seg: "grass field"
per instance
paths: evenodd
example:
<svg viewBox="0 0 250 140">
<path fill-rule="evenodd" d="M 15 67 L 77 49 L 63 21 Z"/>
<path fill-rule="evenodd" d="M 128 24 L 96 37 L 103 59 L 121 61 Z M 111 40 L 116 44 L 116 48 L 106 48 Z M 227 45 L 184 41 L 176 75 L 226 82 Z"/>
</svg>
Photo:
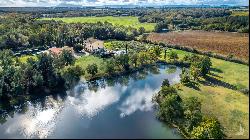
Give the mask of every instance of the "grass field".
<svg viewBox="0 0 250 140">
<path fill-rule="evenodd" d="M 87 79 L 90 78 L 91 75 L 86 72 L 86 69 L 89 64 L 95 64 L 93 63 L 97 64 L 98 68 L 98 73 L 95 75 L 104 75 L 105 73 L 105 68 L 104 66 L 105 60 L 101 58 L 91 55 L 89 56 L 83 56 L 77 59 L 75 63 L 75 65 L 77 65 L 84 69 L 85 71 L 85 75 L 83 76 Z"/>
<path fill-rule="evenodd" d="M 218 118 L 222 125 L 225 129 L 226 135 L 230 138 L 249 138 L 249 97 L 241 92 L 231 89 L 227 87 L 222 83 L 225 83 L 242 87 L 249 89 L 249 67 L 245 65 L 235 63 L 213 58 L 212 59 L 213 68 L 210 76 L 215 79 L 211 81 L 205 81 L 200 84 L 199 91 L 185 86 L 181 86 L 180 95 L 185 99 L 192 96 L 198 97 L 202 103 L 202 111 L 204 114 Z M 187 52 L 179 50 L 175 50 L 178 54 L 181 59 Z M 239 131 L 241 126 L 244 130 L 244 132 Z M 212 82 L 212 85 L 208 85 L 208 82 Z"/>
<path fill-rule="evenodd" d="M 231 16 L 249 16 L 249 11 L 233 11 Z"/>
<path fill-rule="evenodd" d="M 221 32 L 216 32 L 196 31 L 184 31 L 180 32 L 173 32 L 158 34 L 156 33 L 150 34 L 147 39 L 153 42 L 163 42 L 167 44 L 178 45 L 193 48 L 202 51 L 209 52 L 209 51 L 214 53 L 223 55 L 226 57 L 230 55 L 232 55 L 237 58 L 246 61 L 250 60 L 249 59 L 249 42 L 248 38 L 249 38 L 248 34 L 235 33 Z"/>
<path fill-rule="evenodd" d="M 51 19 L 58 21 L 63 21 L 67 23 L 78 23 L 76 22 L 85 23 L 95 23 L 99 21 L 101 22 L 105 22 L 106 21 L 112 23 L 113 25 L 117 25 L 130 26 L 138 29 L 140 27 L 144 27 L 147 32 L 153 31 L 154 29 L 155 24 L 153 23 L 141 23 L 138 21 L 138 17 L 127 16 L 121 17 L 117 17 L 108 16 L 104 17 L 74 17 L 56 18 L 43 18 L 43 20 L 53 20 Z"/>
<path fill-rule="evenodd" d="M 27 62 L 28 58 L 34 58 L 32 59 L 37 60 L 37 57 L 32 55 L 22 55 L 24 56 L 20 56 L 18 59 L 20 62 L 25 63 Z"/>
</svg>

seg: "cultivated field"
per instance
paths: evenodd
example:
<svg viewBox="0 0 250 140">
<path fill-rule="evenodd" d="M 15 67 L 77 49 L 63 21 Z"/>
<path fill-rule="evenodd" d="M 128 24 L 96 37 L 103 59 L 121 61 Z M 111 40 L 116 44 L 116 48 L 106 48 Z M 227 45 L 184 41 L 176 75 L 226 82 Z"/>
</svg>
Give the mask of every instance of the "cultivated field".
<svg viewBox="0 0 250 140">
<path fill-rule="evenodd" d="M 105 16 L 107 17 L 74 17 L 56 18 L 43 18 L 43 20 L 50 20 L 52 19 L 58 21 L 62 20 L 63 21 L 67 23 L 78 23 L 76 22 L 85 23 L 89 23 L 104 22 L 106 21 L 111 23 L 115 25 L 117 25 L 130 26 L 138 29 L 140 27 L 144 27 L 147 32 L 153 31 L 154 29 L 155 24 L 153 23 L 141 23 L 138 21 L 138 17 L 127 16 L 121 17 L 123 16 L 119 17 Z"/>
<path fill-rule="evenodd" d="M 248 61 L 249 53 L 249 47 L 248 34 L 232 33 L 220 32 L 216 32 L 194 31 L 183 31 L 181 32 L 174 32 L 164 33 L 156 34 L 158 33 L 153 33 L 148 36 L 148 40 L 155 42 L 162 42 L 167 44 L 178 45 L 192 48 L 196 49 L 200 51 L 212 52 L 214 53 L 223 55 L 227 57 L 227 56 L 232 55 L 237 58 L 246 61 Z"/>
</svg>

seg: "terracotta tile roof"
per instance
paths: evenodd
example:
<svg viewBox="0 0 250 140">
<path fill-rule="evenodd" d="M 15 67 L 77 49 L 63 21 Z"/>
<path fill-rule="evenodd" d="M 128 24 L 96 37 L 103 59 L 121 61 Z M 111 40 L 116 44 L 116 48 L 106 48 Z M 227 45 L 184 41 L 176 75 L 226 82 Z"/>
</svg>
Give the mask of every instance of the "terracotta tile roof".
<svg viewBox="0 0 250 140">
<path fill-rule="evenodd" d="M 65 46 L 66 47 L 60 48 L 55 47 L 49 48 L 49 51 L 56 54 L 60 54 L 62 50 L 68 50 L 72 52 L 73 52 L 73 48 Z"/>
<path fill-rule="evenodd" d="M 56 54 L 58 54 L 64 49 L 60 48 L 52 47 L 53 48 L 49 48 L 49 52 L 50 51 Z"/>
</svg>

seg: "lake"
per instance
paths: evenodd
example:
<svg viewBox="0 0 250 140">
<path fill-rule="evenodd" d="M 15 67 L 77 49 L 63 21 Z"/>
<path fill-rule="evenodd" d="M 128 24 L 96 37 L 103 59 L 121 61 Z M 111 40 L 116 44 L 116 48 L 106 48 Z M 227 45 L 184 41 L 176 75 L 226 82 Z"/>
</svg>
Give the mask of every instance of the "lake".
<svg viewBox="0 0 250 140">
<path fill-rule="evenodd" d="M 180 80 L 179 74 L 182 72 L 180 68 L 173 69 L 166 65 L 160 65 L 156 68 L 151 68 L 135 73 L 117 78 L 109 79 L 102 79 L 92 82 L 87 82 L 81 81 L 74 87 L 70 90 L 64 93 L 59 93 L 39 99 L 33 100 L 26 103 L 9 112 L 5 119 L 1 118 L 0 131 L 0 138 L 166 138 L 177 139 L 182 138 L 175 129 L 170 128 L 161 122 L 156 117 L 156 112 L 152 100 L 152 96 L 160 90 L 161 83 L 164 79 L 168 79 L 171 84 L 178 83 Z"/>
</svg>

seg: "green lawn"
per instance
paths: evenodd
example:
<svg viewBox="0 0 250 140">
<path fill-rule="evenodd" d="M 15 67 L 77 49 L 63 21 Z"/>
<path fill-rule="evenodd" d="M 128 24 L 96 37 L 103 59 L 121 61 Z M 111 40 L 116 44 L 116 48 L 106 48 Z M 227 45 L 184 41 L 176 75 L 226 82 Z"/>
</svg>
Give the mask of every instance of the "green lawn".
<svg viewBox="0 0 250 140">
<path fill-rule="evenodd" d="M 244 65 L 227 61 L 221 60 L 222 59 L 211 58 L 212 63 L 213 65 L 214 71 L 211 72 L 218 76 L 216 78 L 225 82 L 229 83 L 238 87 L 245 88 L 249 88 L 249 66 Z M 186 54 L 191 54 L 193 53 L 184 51 L 180 50 L 177 50 L 173 49 L 173 51 L 177 52 L 178 55 L 181 60 Z"/>
<path fill-rule="evenodd" d="M 138 29 L 140 27 L 144 27 L 147 32 L 150 32 L 154 30 L 155 23 L 141 23 L 138 21 L 138 17 L 127 16 L 125 17 L 118 17 L 107 16 L 103 17 L 74 17 L 56 18 L 43 18 L 43 20 L 50 20 L 52 19 L 58 21 L 62 20 L 63 21 L 67 23 L 78 23 L 76 22 L 85 23 L 95 23 L 99 21 L 101 22 L 105 22 L 106 21 L 112 23 L 113 25 L 117 25 L 130 26 Z"/>
<path fill-rule="evenodd" d="M 249 12 L 247 11 L 233 11 L 231 16 L 249 16 Z"/>
<path fill-rule="evenodd" d="M 180 94 L 184 99 L 187 97 L 195 96 L 201 99 L 202 103 L 202 112 L 207 115 L 214 116 L 219 119 L 219 120 L 225 129 L 226 135 L 230 138 L 249 138 L 249 100 L 248 96 L 238 91 L 230 89 L 224 85 L 218 84 L 211 86 L 204 84 L 200 84 L 199 91 L 192 88 L 181 86 Z M 240 88 L 249 88 L 249 66 L 244 65 L 226 61 L 218 59 L 212 58 L 213 70 L 210 72 L 214 75 L 209 75 L 215 79 L 214 81 L 221 81 L 218 83 L 225 83 L 236 86 Z M 187 52 L 179 50 L 173 50 L 178 53 L 181 59 Z M 244 133 L 240 133 L 240 126 L 244 129 Z"/>
<path fill-rule="evenodd" d="M 95 75 L 104 75 L 105 73 L 105 66 L 104 68 L 105 61 L 104 59 L 91 55 L 89 56 L 83 56 L 77 59 L 75 63 L 75 65 L 77 65 L 84 69 L 85 70 L 85 74 L 84 76 L 87 80 L 91 75 L 87 73 L 86 69 L 89 64 L 95 64 L 93 63 L 97 64 L 98 68 L 98 73 Z"/>
<path fill-rule="evenodd" d="M 34 58 L 32 59 L 37 60 L 37 56 L 29 55 L 23 55 L 18 58 L 20 62 L 25 63 L 27 62 L 28 58 Z"/>
</svg>

